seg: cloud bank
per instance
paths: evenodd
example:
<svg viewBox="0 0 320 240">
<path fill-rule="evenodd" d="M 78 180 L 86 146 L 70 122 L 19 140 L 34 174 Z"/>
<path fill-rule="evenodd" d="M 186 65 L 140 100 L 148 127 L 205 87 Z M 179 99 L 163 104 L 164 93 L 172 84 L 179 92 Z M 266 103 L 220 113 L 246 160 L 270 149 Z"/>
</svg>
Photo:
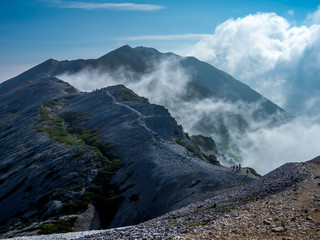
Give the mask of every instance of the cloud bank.
<svg viewBox="0 0 320 240">
<path fill-rule="evenodd" d="M 198 42 L 192 49 L 189 54 L 197 57 L 212 64 L 236 77 L 281 106 L 293 114 L 301 114 L 319 112 L 320 108 L 320 27 L 320 8 L 314 13 L 309 15 L 308 18 L 313 23 L 309 26 L 291 26 L 288 20 L 274 13 L 259 13 L 236 19 L 231 19 L 216 27 L 215 32 L 210 36 Z"/>
<path fill-rule="evenodd" d="M 67 8 L 80 9 L 87 10 L 104 9 L 111 10 L 130 11 L 152 11 L 159 10 L 164 8 L 164 6 L 148 4 L 123 3 L 100 3 L 88 2 L 72 1 L 50 0 L 45 1 L 49 3 L 53 6 L 60 8 Z"/>
</svg>

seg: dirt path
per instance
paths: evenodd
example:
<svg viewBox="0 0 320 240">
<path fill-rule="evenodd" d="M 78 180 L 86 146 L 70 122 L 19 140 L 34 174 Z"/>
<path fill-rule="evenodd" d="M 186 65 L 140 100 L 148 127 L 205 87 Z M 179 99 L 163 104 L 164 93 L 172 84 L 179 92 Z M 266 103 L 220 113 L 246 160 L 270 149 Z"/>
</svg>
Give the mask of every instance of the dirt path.
<svg viewBox="0 0 320 240">
<path fill-rule="evenodd" d="M 114 104 L 125 107 L 126 108 L 137 114 L 139 116 L 138 120 L 141 126 L 145 128 L 147 131 L 153 134 L 157 134 L 147 126 L 144 120 L 144 116 L 138 111 L 127 105 L 123 103 L 118 102 L 116 98 L 107 90 L 106 89 L 106 94 L 111 97 L 114 103 Z"/>
</svg>

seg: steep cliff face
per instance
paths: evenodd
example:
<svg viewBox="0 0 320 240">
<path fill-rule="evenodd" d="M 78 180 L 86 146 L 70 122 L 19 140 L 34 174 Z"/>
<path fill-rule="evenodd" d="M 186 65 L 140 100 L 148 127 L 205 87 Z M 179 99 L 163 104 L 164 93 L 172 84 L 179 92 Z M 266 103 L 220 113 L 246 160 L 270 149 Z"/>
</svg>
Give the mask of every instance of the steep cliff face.
<svg viewBox="0 0 320 240">
<path fill-rule="evenodd" d="M 92 214 L 97 211 L 100 220 L 94 224 L 87 224 L 88 228 L 123 226 L 140 222 L 160 215 L 192 202 L 208 197 L 217 191 L 238 183 L 243 180 L 242 176 L 230 172 L 224 168 L 210 164 L 207 158 L 191 141 L 165 107 L 151 104 L 147 100 L 121 85 L 105 88 L 88 93 L 81 93 L 70 85 L 52 76 L 59 63 L 53 60 L 48 61 L 0 85 L 0 222 L 4 232 L 19 228 L 26 229 L 34 234 L 51 232 L 53 224 L 66 220 L 70 227 L 62 231 L 70 231 L 73 223 L 80 224 L 81 214 L 93 208 Z M 94 213 L 87 221 L 95 221 Z"/>
</svg>

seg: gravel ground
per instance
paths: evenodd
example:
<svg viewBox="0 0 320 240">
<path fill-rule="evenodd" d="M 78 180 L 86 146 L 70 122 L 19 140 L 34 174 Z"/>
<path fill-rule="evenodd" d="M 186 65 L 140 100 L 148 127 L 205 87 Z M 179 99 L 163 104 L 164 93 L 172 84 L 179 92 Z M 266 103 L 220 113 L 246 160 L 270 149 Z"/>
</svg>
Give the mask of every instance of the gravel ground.
<svg viewBox="0 0 320 240">
<path fill-rule="evenodd" d="M 320 211 L 320 193 L 319 189 L 320 181 L 320 165 L 314 161 L 305 163 L 289 163 L 273 171 L 252 183 L 231 188 L 208 200 L 192 204 L 178 210 L 138 225 L 101 231 L 74 233 L 26 238 L 14 238 L 18 239 L 37 239 L 41 240 L 70 239 L 88 240 L 95 239 L 191 239 L 305 239 L 319 239 Z"/>
</svg>

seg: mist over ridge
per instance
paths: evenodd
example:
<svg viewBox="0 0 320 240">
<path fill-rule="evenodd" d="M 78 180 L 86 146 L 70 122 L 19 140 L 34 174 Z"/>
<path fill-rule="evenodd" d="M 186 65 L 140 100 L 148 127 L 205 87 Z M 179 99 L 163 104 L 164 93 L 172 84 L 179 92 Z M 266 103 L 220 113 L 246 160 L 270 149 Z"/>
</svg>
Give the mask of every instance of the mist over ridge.
<svg viewBox="0 0 320 240">
<path fill-rule="evenodd" d="M 199 134 L 210 136 L 222 146 L 228 148 L 227 156 L 244 165 L 253 167 L 264 174 L 288 161 L 302 161 L 313 157 L 318 154 L 320 138 L 313 133 L 320 131 L 318 117 L 297 117 L 289 122 L 278 109 L 267 118 L 256 118 L 257 113 L 268 100 L 263 98 L 257 101 L 226 100 L 220 96 L 189 97 L 196 94 L 190 85 L 199 73 L 190 68 L 184 66 L 183 58 L 173 54 L 168 54 L 158 60 L 154 59 L 147 71 L 139 74 L 124 66 L 107 71 L 103 68 L 90 66 L 73 73 L 65 72 L 56 76 L 83 91 L 89 91 L 121 83 L 142 96 L 147 97 L 152 103 L 164 105 L 189 134 Z M 147 49 L 154 54 L 161 54 L 155 50 Z M 227 139 L 221 138 L 221 131 L 226 135 Z M 282 124 L 274 124 L 275 119 Z"/>
</svg>

